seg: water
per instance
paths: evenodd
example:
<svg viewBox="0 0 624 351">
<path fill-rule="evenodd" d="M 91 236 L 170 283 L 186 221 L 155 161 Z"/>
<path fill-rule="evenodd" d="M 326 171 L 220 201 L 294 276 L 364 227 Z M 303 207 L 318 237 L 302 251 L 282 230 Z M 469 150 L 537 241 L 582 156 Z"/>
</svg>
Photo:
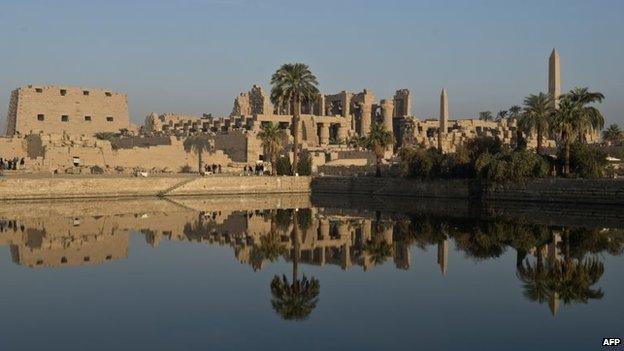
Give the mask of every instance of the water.
<svg viewBox="0 0 624 351">
<path fill-rule="evenodd" d="M 582 217 L 558 218 L 558 225 L 539 223 L 545 221 L 447 213 L 442 210 L 408 212 L 367 210 L 363 200 L 334 200 L 340 207 L 315 207 L 306 196 L 244 198 L 240 197 L 157 200 L 78 201 L 46 203 L 11 203 L 0 206 L 0 273 L 4 280 L 0 294 L 0 350 L 209 350 L 319 350 L 435 349 L 440 350 L 577 350 L 600 349 L 604 337 L 624 337 L 623 232 L 611 223 L 608 229 Z M 393 202 L 395 207 L 409 209 L 408 205 Z M 563 225 L 567 221 L 592 225 Z"/>
</svg>

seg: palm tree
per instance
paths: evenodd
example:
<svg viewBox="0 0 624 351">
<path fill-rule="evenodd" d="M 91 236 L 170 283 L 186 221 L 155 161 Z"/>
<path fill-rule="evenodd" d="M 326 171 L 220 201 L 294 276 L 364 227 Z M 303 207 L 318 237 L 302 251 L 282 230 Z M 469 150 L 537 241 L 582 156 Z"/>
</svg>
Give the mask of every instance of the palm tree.
<svg viewBox="0 0 624 351">
<path fill-rule="evenodd" d="M 541 92 L 538 95 L 532 94 L 525 98 L 524 103 L 524 111 L 518 122 L 518 128 L 528 134 L 535 131 L 537 136 L 537 142 L 536 153 L 541 154 L 544 136 L 544 134 L 548 132 L 550 119 L 554 111 L 552 100 L 549 95 Z"/>
<path fill-rule="evenodd" d="M 273 175 L 277 175 L 276 167 L 278 154 L 282 150 L 282 146 L 284 137 L 284 133 L 282 129 L 280 129 L 279 125 L 272 122 L 267 122 L 269 123 L 263 125 L 260 131 L 257 136 L 261 141 L 264 150 L 269 157 L 272 167 L 272 171 Z"/>
<path fill-rule="evenodd" d="M 517 105 L 514 105 L 509 108 L 509 113 L 511 118 L 517 119 L 520 115 L 520 113 L 522 109 L 521 107 Z"/>
<path fill-rule="evenodd" d="M 374 152 L 376 159 L 376 176 L 379 177 L 381 176 L 381 162 L 388 147 L 393 144 L 393 136 L 391 132 L 386 130 L 384 125 L 381 123 L 375 123 L 371 125 L 369 134 L 365 138 L 363 142 L 366 148 Z"/>
<path fill-rule="evenodd" d="M 611 124 L 607 129 L 603 131 L 603 139 L 604 141 L 616 144 L 620 142 L 624 139 L 624 133 L 617 124 Z"/>
<path fill-rule="evenodd" d="M 293 211 L 293 227 L 291 237 L 293 243 L 292 258 L 293 267 L 292 280 L 291 285 L 284 274 L 281 278 L 276 275 L 272 280 L 270 286 L 272 296 L 271 303 L 275 311 L 285 320 L 302 320 L 306 319 L 316 306 L 318 302 L 318 296 L 320 292 L 320 285 L 319 280 L 313 277 L 309 279 L 304 275 L 300 280 L 298 274 L 299 246 L 299 227 L 297 214 Z"/>
<path fill-rule="evenodd" d="M 302 63 L 289 63 L 281 66 L 273 75 L 271 79 L 271 101 L 277 106 L 282 107 L 290 104 L 293 109 L 292 133 L 294 138 L 293 151 L 293 169 L 296 170 L 298 162 L 299 134 L 299 122 L 301 111 L 301 104 L 311 102 L 315 100 L 319 92 L 317 78 L 313 75 L 308 66 Z"/>
<path fill-rule="evenodd" d="M 200 173 L 202 172 L 203 162 L 202 158 L 203 152 L 209 152 L 213 147 L 213 142 L 206 136 L 200 136 L 190 136 L 186 138 L 183 144 L 184 149 L 187 153 L 194 152 L 198 153 L 198 172 Z"/>
<path fill-rule="evenodd" d="M 566 95 L 576 106 L 578 110 L 576 127 L 576 131 L 582 141 L 586 141 L 586 135 L 597 130 L 601 130 L 604 126 L 604 119 L 600 111 L 595 107 L 590 105 L 596 103 L 601 103 L 604 98 L 603 94 L 599 92 L 590 92 L 588 87 L 580 88 L 577 87 L 572 90 Z"/>
<path fill-rule="evenodd" d="M 553 130 L 557 133 L 560 141 L 564 145 L 565 151 L 565 160 L 563 174 L 570 174 L 570 147 L 572 143 L 576 138 L 577 134 L 577 126 L 579 122 L 578 111 L 577 106 L 569 98 L 565 97 L 560 100 L 559 106 L 554 115 L 551 122 Z"/>
<path fill-rule="evenodd" d="M 506 118 L 506 117 L 508 113 L 508 111 L 504 110 L 502 110 L 497 113 L 497 117 L 496 120 L 499 121 L 505 118 Z"/>
<path fill-rule="evenodd" d="M 489 111 L 484 111 L 479 113 L 479 118 L 480 120 L 489 121 L 493 120 L 493 116 L 491 112 Z"/>
</svg>

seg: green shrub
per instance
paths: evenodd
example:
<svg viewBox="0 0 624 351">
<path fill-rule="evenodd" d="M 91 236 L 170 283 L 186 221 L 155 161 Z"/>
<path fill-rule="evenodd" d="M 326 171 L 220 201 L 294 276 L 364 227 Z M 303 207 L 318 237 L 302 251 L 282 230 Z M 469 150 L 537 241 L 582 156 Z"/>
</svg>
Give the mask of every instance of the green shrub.
<svg viewBox="0 0 624 351">
<path fill-rule="evenodd" d="M 607 155 L 604 149 L 597 145 L 590 145 L 580 142 L 574 142 L 570 148 L 570 172 L 582 178 L 597 178 L 605 176 L 607 172 L 608 161 L 606 159 Z M 563 165 L 565 161 L 565 149 L 561 147 L 558 153 L 558 158 L 560 165 Z"/>
<path fill-rule="evenodd" d="M 399 152 L 399 167 L 403 176 L 425 179 L 444 178 L 467 178 L 474 177 L 474 168 L 471 164 L 465 150 L 459 150 L 459 152 L 451 154 L 441 154 L 437 149 L 405 148 Z"/>
<path fill-rule="evenodd" d="M 437 151 L 433 149 L 428 150 L 420 148 L 404 148 L 399 152 L 400 166 L 401 172 L 404 176 L 425 179 L 429 179 L 433 177 L 433 172 L 436 161 L 435 159 Z"/>
<path fill-rule="evenodd" d="M 476 162 L 476 168 L 480 177 L 493 182 L 504 182 L 511 181 L 518 182 L 528 178 L 543 177 L 547 177 L 550 166 L 548 162 L 541 156 L 530 151 L 524 150 L 513 151 L 507 150 L 494 155 L 487 153 L 480 156 Z"/>
<path fill-rule="evenodd" d="M 498 138 L 486 136 L 482 136 L 469 140 L 466 144 L 465 148 L 469 158 L 474 163 L 481 155 L 485 153 L 489 153 L 493 155 L 498 154 L 504 150 L 504 147 L 500 139 Z"/>
<path fill-rule="evenodd" d="M 276 162 L 275 168 L 276 170 L 277 175 L 292 175 L 292 165 L 288 157 L 279 157 Z"/>
<path fill-rule="evenodd" d="M 301 156 L 298 162 L 297 169 L 297 173 L 302 176 L 310 176 L 312 173 L 312 162 L 311 158 L 309 154 L 305 153 L 306 154 L 301 154 Z"/>
</svg>

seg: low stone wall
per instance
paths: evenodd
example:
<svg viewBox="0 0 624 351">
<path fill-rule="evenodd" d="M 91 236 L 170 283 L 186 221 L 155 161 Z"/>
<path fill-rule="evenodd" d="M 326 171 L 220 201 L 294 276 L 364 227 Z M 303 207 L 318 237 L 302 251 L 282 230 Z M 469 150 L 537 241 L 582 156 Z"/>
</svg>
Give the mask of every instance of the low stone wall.
<svg viewBox="0 0 624 351">
<path fill-rule="evenodd" d="M 536 179 L 521 183 L 516 184 L 512 183 L 500 185 L 494 185 L 489 187 L 482 192 L 482 199 L 486 202 L 511 201 L 515 202 L 522 201 L 528 201 L 576 203 L 613 205 L 624 205 L 624 180 L 604 179 L 578 179 L 548 178 L 546 179 Z"/>
<path fill-rule="evenodd" d="M 474 180 L 447 180 L 425 181 L 397 178 L 351 177 L 318 177 L 312 183 L 312 193 L 350 194 L 428 198 L 461 199 L 480 201 L 486 203 L 507 201 L 512 202 L 582 203 L 587 204 L 616 205 L 620 206 L 624 205 L 624 180 L 603 179 L 595 180 L 557 178 L 528 180 L 522 183 L 512 184 L 483 186 Z"/>
<path fill-rule="evenodd" d="M 163 194 L 169 196 L 192 195 L 242 194 L 270 194 L 281 193 L 279 194 L 310 192 L 311 177 L 286 177 L 282 176 L 278 177 L 267 176 L 257 177 L 253 176 L 249 177 L 218 177 L 207 177 L 197 178 L 193 181 L 182 185 Z"/>
<path fill-rule="evenodd" d="M 317 193 L 352 194 L 412 197 L 441 198 L 456 198 L 467 199 L 473 197 L 476 187 L 476 183 L 469 180 L 450 180 L 428 181 L 417 181 L 403 178 L 349 177 L 318 177 L 313 180 L 312 185 L 312 192 Z"/>
<path fill-rule="evenodd" d="M 156 196 L 203 195 L 230 194 L 261 194 L 304 193 L 309 192 L 311 179 L 307 177 L 233 177 L 219 176 L 212 177 L 180 176 L 128 177 L 94 176 L 86 177 L 78 176 L 64 176 L 60 177 L 0 177 L 0 200 L 20 200 L 43 199 L 121 197 Z"/>
</svg>

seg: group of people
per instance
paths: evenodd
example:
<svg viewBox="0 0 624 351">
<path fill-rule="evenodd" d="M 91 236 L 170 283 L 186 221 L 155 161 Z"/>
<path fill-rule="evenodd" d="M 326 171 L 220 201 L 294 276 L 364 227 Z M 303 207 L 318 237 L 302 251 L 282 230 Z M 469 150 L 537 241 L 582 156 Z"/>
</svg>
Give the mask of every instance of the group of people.
<svg viewBox="0 0 624 351">
<path fill-rule="evenodd" d="M 25 159 L 23 158 L 14 157 L 9 159 L 7 159 L 0 157 L 0 170 L 16 170 L 20 168 L 25 164 Z"/>
<path fill-rule="evenodd" d="M 214 163 L 210 165 L 208 164 L 204 165 L 204 172 L 207 174 L 218 174 L 222 173 L 222 165 L 220 164 L 214 164 Z"/>
<path fill-rule="evenodd" d="M 264 175 L 265 171 L 268 172 L 265 168 L 264 164 L 260 163 L 261 164 L 256 164 L 255 166 L 251 165 L 247 166 L 246 164 L 243 169 L 243 174 L 247 176 L 248 175 Z"/>
</svg>

